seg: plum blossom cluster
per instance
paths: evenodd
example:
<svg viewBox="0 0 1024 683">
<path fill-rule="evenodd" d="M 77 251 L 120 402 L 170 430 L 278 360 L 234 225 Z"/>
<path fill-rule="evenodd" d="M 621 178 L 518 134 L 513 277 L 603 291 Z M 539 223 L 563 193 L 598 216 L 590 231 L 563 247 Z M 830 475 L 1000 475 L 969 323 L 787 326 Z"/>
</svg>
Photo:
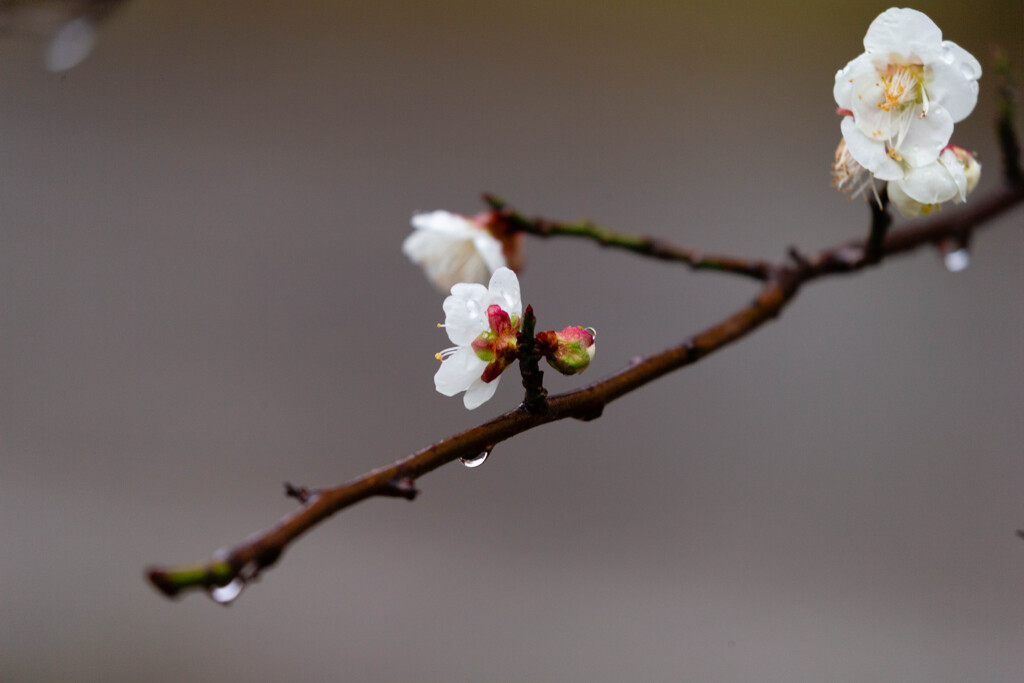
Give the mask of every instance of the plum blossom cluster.
<svg viewBox="0 0 1024 683">
<path fill-rule="evenodd" d="M 943 40 L 941 30 L 928 16 L 914 9 L 889 8 L 871 23 L 864 40 L 865 51 L 837 72 L 833 94 L 842 118 L 842 137 L 833 167 L 834 186 L 855 196 L 870 188 L 875 193 L 874 179 L 888 182 L 888 196 L 903 215 L 910 216 L 925 215 L 947 201 L 962 202 L 977 183 L 981 167 L 970 152 L 949 144 L 955 124 L 968 116 L 976 106 L 981 68 L 975 57 L 952 41 Z"/>
<path fill-rule="evenodd" d="M 523 310 L 518 277 L 508 267 L 499 267 L 492 275 L 487 287 L 477 283 L 456 283 L 442 305 L 445 315 L 444 327 L 453 346 L 435 354 L 442 364 L 434 376 L 436 390 L 447 397 L 464 392 L 463 402 L 467 409 L 475 409 L 491 398 L 497 389 L 501 373 L 520 356 L 520 336 L 523 325 Z M 539 332 L 536 336 L 535 352 L 545 357 L 550 365 L 564 374 L 573 374 L 583 371 L 589 364 L 595 353 L 595 333 L 578 327 L 570 327 L 560 332 Z"/>
</svg>

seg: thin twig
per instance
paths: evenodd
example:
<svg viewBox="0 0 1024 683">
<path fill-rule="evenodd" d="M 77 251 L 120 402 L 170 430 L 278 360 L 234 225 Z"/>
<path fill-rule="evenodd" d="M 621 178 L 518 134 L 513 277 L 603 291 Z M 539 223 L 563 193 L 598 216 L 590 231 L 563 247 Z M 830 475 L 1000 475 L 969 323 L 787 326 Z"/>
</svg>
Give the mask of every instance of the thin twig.
<svg viewBox="0 0 1024 683">
<path fill-rule="evenodd" d="M 416 452 L 388 466 L 382 467 L 333 488 L 311 490 L 302 505 L 270 528 L 254 534 L 233 547 L 222 549 L 206 562 L 182 567 L 149 569 L 148 578 L 165 596 L 172 597 L 188 589 L 211 589 L 238 580 L 247 581 L 275 563 L 293 541 L 335 513 L 370 497 L 400 495 L 410 499 L 415 495 L 414 480 L 455 459 L 473 457 L 518 434 L 548 423 L 567 418 L 589 420 L 600 416 L 606 404 L 670 372 L 693 363 L 747 335 L 780 314 L 804 284 L 826 276 L 857 271 L 867 266 L 868 241 L 863 240 L 840 245 L 792 262 L 756 265 L 764 284 L 752 302 L 724 320 L 683 342 L 649 357 L 636 359 L 618 373 L 578 390 L 547 398 L 545 411 L 535 412 L 521 406 L 482 424 Z M 953 238 L 961 238 L 1024 201 L 1024 185 L 1018 184 L 1005 187 L 985 197 L 972 199 L 966 208 L 946 213 L 919 225 L 889 233 L 882 246 L 882 256 L 889 257 Z M 543 221 L 536 224 L 559 226 L 565 225 Z M 727 259 L 732 263 L 751 263 L 738 259 Z"/>
<path fill-rule="evenodd" d="M 543 218 L 529 218 L 509 207 L 505 201 L 491 194 L 484 194 L 483 199 L 497 215 L 508 233 L 524 233 L 545 238 L 560 236 L 576 237 L 592 240 L 603 246 L 622 249 L 656 259 L 681 263 L 696 271 L 708 270 L 745 276 L 761 281 L 767 280 L 773 265 L 765 261 L 720 255 L 706 254 L 694 249 L 674 245 L 666 241 L 650 237 L 632 235 L 613 231 L 586 220 L 571 223 L 550 221 Z"/>
</svg>

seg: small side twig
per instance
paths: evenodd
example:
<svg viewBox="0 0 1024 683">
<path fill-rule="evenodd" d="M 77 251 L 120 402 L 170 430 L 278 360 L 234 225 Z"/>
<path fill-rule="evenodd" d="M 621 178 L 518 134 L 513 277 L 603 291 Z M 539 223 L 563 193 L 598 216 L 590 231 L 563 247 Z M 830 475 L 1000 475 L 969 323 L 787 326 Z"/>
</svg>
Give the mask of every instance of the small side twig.
<svg viewBox="0 0 1024 683">
<path fill-rule="evenodd" d="M 386 496 L 397 497 L 412 501 L 416 498 L 419 492 L 415 485 L 415 481 L 410 477 L 404 476 L 394 478 L 388 482 L 388 486 L 382 491 L 381 495 Z"/>
<path fill-rule="evenodd" d="M 302 486 L 297 487 L 288 482 L 284 482 L 285 494 L 288 497 L 296 499 L 299 503 L 304 504 L 310 499 L 314 492 Z"/>
<path fill-rule="evenodd" d="M 529 218 L 511 208 L 504 200 L 486 192 L 482 197 L 490 208 L 495 211 L 509 233 L 523 233 L 545 238 L 560 236 L 575 237 L 592 240 L 602 246 L 621 249 L 660 260 L 682 263 L 695 271 L 707 270 L 744 276 L 763 281 L 769 279 L 771 264 L 764 261 L 722 255 L 706 254 L 698 250 L 674 245 L 664 240 L 645 236 L 638 236 L 613 231 L 586 220 L 574 222 L 556 222 L 540 218 Z"/>
</svg>

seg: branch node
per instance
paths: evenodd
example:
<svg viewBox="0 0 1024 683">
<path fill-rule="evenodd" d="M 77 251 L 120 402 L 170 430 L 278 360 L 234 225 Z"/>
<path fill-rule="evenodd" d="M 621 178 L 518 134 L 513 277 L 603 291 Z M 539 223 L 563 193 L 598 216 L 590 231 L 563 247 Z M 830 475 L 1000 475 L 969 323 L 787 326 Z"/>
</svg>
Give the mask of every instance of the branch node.
<svg viewBox="0 0 1024 683">
<path fill-rule="evenodd" d="M 419 492 L 412 477 L 405 476 L 395 478 L 389 481 L 382 493 L 382 495 L 393 497 L 399 497 L 411 501 L 415 499 Z"/>
<path fill-rule="evenodd" d="M 177 598 L 181 588 L 179 585 L 172 581 L 166 571 L 154 568 L 148 570 L 146 575 L 151 584 L 156 588 L 164 595 L 169 598 Z"/>
<path fill-rule="evenodd" d="M 304 505 L 310 501 L 315 494 L 315 492 L 303 486 L 297 487 L 288 482 L 284 482 L 285 493 L 286 497 L 294 498 L 302 504 Z"/>
<path fill-rule="evenodd" d="M 503 210 L 508 204 L 501 198 L 492 193 L 484 192 L 481 196 L 484 203 L 488 205 L 492 210 L 499 211 Z"/>
<path fill-rule="evenodd" d="M 796 246 L 790 246 L 787 250 L 787 255 L 792 262 L 801 270 L 806 270 L 810 268 L 810 262 L 806 256 L 801 252 L 800 252 Z"/>
<path fill-rule="evenodd" d="M 587 422 L 595 420 L 601 417 L 603 413 L 604 407 L 604 403 L 598 403 L 598 404 L 584 409 L 574 416 L 574 418 L 580 421 Z"/>
</svg>

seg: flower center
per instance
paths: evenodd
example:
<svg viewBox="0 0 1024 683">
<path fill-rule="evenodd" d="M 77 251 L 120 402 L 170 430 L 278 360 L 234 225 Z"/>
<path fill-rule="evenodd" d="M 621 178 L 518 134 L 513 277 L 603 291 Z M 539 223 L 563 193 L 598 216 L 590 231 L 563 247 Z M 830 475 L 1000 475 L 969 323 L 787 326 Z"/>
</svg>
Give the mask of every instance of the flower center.
<svg viewBox="0 0 1024 683">
<path fill-rule="evenodd" d="M 895 150 L 901 146 L 914 120 L 926 116 L 928 109 L 928 99 L 922 80 L 923 70 L 922 66 L 890 65 L 887 72 L 876 85 L 881 89 L 880 98 L 876 105 L 883 113 L 883 125 L 888 131 L 888 137 L 890 156 L 897 161 L 902 161 L 902 157 Z"/>
<path fill-rule="evenodd" d="M 911 67 L 901 66 L 896 68 L 894 72 L 881 78 L 884 100 L 876 105 L 886 112 L 917 100 L 916 95 L 919 88 L 923 94 L 918 77 L 912 72 Z"/>
<path fill-rule="evenodd" d="M 491 305 L 487 311 L 490 328 L 482 333 L 471 343 L 471 347 L 478 358 L 488 363 L 481 377 L 484 382 L 489 382 L 496 378 L 517 356 L 517 336 L 521 323 L 519 316 L 511 316 L 497 305 Z"/>
</svg>

